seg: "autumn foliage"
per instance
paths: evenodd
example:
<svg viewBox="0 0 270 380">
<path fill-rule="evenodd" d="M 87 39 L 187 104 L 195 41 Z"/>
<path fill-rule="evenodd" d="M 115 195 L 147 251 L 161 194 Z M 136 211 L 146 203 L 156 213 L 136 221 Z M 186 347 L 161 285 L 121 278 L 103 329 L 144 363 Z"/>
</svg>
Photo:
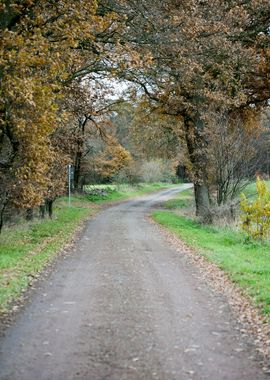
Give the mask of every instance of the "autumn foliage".
<svg viewBox="0 0 270 380">
<path fill-rule="evenodd" d="M 194 183 L 197 214 L 204 220 L 209 220 L 215 173 L 213 163 L 216 158 L 209 146 L 226 136 L 223 146 L 226 150 L 238 129 L 246 131 L 240 135 L 252 139 L 254 135 L 254 115 L 258 115 L 267 104 L 269 97 L 269 63 L 270 57 L 269 16 L 270 6 L 268 0 L 236 1 L 223 1 L 167 0 L 156 2 L 145 0 L 138 2 L 126 0 L 89 0 L 71 1 L 1 0 L 0 5 L 0 157 L 0 224 L 5 207 L 30 209 L 56 197 L 65 190 L 67 163 L 73 163 L 76 170 L 76 187 L 83 186 L 82 173 L 87 163 L 104 176 L 111 177 L 129 165 L 131 158 L 128 148 L 117 141 L 91 156 L 90 151 L 100 145 L 90 142 L 89 125 L 94 126 L 100 135 L 110 135 L 110 124 L 106 119 L 111 118 L 105 98 L 109 95 L 100 88 L 114 79 L 131 83 L 133 87 L 129 98 L 141 111 L 135 132 L 139 154 L 155 156 L 158 151 L 163 157 L 176 158 L 185 155 L 185 164 Z M 214 124 L 212 114 L 228 120 L 221 127 Z M 221 181 L 226 181 L 230 168 L 226 163 L 227 169 L 220 174 Z M 234 117 L 241 121 L 234 130 L 231 121 Z"/>
<path fill-rule="evenodd" d="M 83 75 L 84 68 L 90 66 L 89 72 L 97 70 L 94 66 L 100 62 L 107 49 L 101 49 L 97 36 L 110 27 L 111 31 L 118 27 L 116 15 L 109 11 L 101 15 L 97 14 L 98 2 L 88 0 L 76 2 L 66 0 L 57 2 L 28 0 L 22 1 L 4 1 L 0 5 L 0 79 L 1 83 L 0 102 L 0 147 L 1 211 L 8 204 L 15 207 L 28 209 L 43 204 L 46 198 L 53 198 L 62 193 L 66 178 L 66 163 L 72 160 L 56 140 L 56 132 L 63 123 L 69 119 L 67 107 L 64 100 L 67 87 L 79 77 Z M 104 35 L 98 38 L 108 38 Z"/>
<path fill-rule="evenodd" d="M 150 101 L 152 108 L 175 119 L 182 134 L 186 149 L 188 164 L 194 185 L 197 215 L 206 221 L 211 221 L 211 182 L 209 172 L 211 157 L 208 152 L 210 127 L 215 131 L 215 124 L 209 122 L 209 111 L 229 118 L 233 114 L 242 113 L 243 109 L 260 111 L 261 107 L 266 106 L 269 95 L 269 16 L 270 6 L 268 1 L 198 1 L 186 0 L 181 2 L 170 0 L 154 3 L 148 0 L 136 3 L 137 14 L 130 21 L 133 40 L 142 41 L 141 49 L 150 50 L 152 57 L 152 64 L 144 68 L 145 76 L 139 70 L 133 74 L 132 80 L 141 86 Z M 129 79 L 131 74 L 129 69 L 125 74 Z"/>
<path fill-rule="evenodd" d="M 256 182 L 257 194 L 255 200 L 249 201 L 244 194 L 242 194 L 241 209 L 242 213 L 241 218 L 242 222 L 241 225 L 242 229 L 246 232 L 249 238 L 263 240 L 268 238 L 270 234 L 270 192 L 267 188 L 265 182 L 258 177 Z"/>
</svg>

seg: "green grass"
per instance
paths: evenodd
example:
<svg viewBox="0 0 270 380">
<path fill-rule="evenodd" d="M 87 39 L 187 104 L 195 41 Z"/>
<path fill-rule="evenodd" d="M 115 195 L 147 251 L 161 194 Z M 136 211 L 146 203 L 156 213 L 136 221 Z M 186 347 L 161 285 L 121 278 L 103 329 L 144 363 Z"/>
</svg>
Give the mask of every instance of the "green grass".
<svg viewBox="0 0 270 380">
<path fill-rule="evenodd" d="M 191 207 L 194 203 L 193 189 L 188 189 L 178 193 L 176 197 L 167 201 L 163 203 L 163 207 L 167 209 L 172 210 L 181 209 Z"/>
<path fill-rule="evenodd" d="M 30 223 L 26 223 L 3 229 L 0 235 L 0 312 L 5 312 L 9 310 L 11 302 L 19 298 L 22 292 L 36 275 L 55 257 L 63 245 L 71 238 L 81 221 L 85 219 L 95 212 L 99 207 L 97 204 L 127 199 L 139 195 L 155 191 L 165 187 L 170 187 L 173 185 L 159 184 L 144 184 L 134 188 L 127 185 L 115 186 L 111 185 L 107 186 L 110 190 L 106 196 L 99 196 L 94 199 L 84 195 L 72 196 L 71 201 L 71 207 L 68 207 L 68 197 L 62 197 L 56 201 L 54 218 L 51 220 L 46 219 L 42 221 L 36 220 Z"/>
<path fill-rule="evenodd" d="M 248 185 L 247 186 L 243 191 L 244 194 L 250 199 L 255 198 L 255 197 L 257 193 L 256 186 L 256 182 L 253 182 Z M 268 189 L 270 190 L 270 180 L 267 180 L 263 182 L 265 182 Z"/>
<path fill-rule="evenodd" d="M 27 286 L 33 277 L 45 267 L 55 256 L 64 243 L 68 241 L 81 221 L 93 213 L 94 209 L 75 206 L 71 207 L 63 206 L 60 201 L 56 208 L 53 220 L 36 221 L 10 228 L 4 229 L 0 237 L 0 311 L 7 311 L 10 302 L 16 299 Z"/>
<path fill-rule="evenodd" d="M 98 189 L 103 189 L 108 193 L 105 195 L 99 195 L 101 194 L 94 195 L 90 194 L 85 197 L 90 201 L 99 204 L 106 202 L 110 202 L 123 200 L 149 193 L 166 188 L 174 187 L 179 185 L 175 185 L 164 183 L 148 183 L 150 184 L 144 183 L 146 184 L 139 184 L 135 186 L 125 185 L 127 184 L 115 185 L 100 185 L 90 186 L 86 187 L 86 191 L 97 188 Z"/>
<path fill-rule="evenodd" d="M 244 289 L 254 300 L 256 304 L 260 306 L 262 311 L 270 317 L 270 244 L 257 243 L 249 244 L 245 244 L 243 235 L 239 232 L 226 228 L 215 227 L 202 225 L 191 219 L 177 215 L 173 212 L 165 211 L 155 211 L 153 215 L 154 220 L 167 228 L 178 237 L 184 241 L 190 246 L 195 248 L 210 261 L 215 263 L 229 275 L 230 279 Z"/>
</svg>

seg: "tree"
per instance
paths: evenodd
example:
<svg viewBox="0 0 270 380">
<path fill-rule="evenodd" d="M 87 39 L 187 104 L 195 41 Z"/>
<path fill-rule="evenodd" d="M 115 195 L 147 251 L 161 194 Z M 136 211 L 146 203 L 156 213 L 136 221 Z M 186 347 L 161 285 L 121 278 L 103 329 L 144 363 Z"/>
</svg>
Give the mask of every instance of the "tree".
<svg viewBox="0 0 270 380">
<path fill-rule="evenodd" d="M 183 135 L 181 130 L 179 127 L 179 122 L 177 119 L 165 114 L 158 109 L 153 108 L 144 98 L 134 110 L 134 117 L 131 124 L 131 135 L 135 145 L 142 158 L 149 160 L 154 158 L 173 159 L 178 160 L 180 157 L 183 150 Z"/>
<path fill-rule="evenodd" d="M 132 159 L 130 153 L 124 148 L 115 141 L 113 139 L 110 143 L 105 145 L 104 150 L 97 155 L 94 160 L 93 164 L 97 173 L 101 175 L 104 180 L 108 181 L 113 178 L 116 174 L 131 163 Z"/>
<path fill-rule="evenodd" d="M 1 194 L 2 210 L 9 204 L 16 207 L 28 209 L 41 204 L 50 196 L 52 187 L 56 188 L 53 183 L 55 176 L 47 174 L 52 172 L 56 162 L 60 162 L 59 150 L 51 141 L 51 137 L 65 118 L 65 111 L 62 100 L 68 86 L 77 78 L 84 75 L 86 68 L 88 74 L 98 72 L 99 63 L 104 61 L 105 57 L 109 60 L 109 52 L 113 34 L 119 27 L 117 15 L 111 12 L 100 13 L 97 1 L 83 0 L 75 3 L 68 0 L 55 2 L 30 0 L 16 1 L 3 0 L 0 5 L 1 9 L 0 24 L 0 80 L 1 84 L 0 103 L 0 162 Z"/>
<path fill-rule="evenodd" d="M 208 173 L 209 161 L 207 134 L 208 112 L 210 105 L 212 111 L 225 114 L 239 110 L 252 104 L 255 108 L 265 103 L 269 96 L 268 80 L 269 76 L 269 1 L 220 1 L 210 2 L 188 0 L 179 2 L 174 0 L 169 0 L 154 4 L 148 0 L 136 4 L 132 1 L 125 2 L 129 16 L 129 28 L 125 39 L 138 45 L 141 50 L 151 52 L 152 63 L 142 69 L 124 71 L 121 76 L 139 85 L 154 103 L 158 105 L 163 113 L 177 117 L 179 121 L 179 128 L 183 129 L 194 185 L 197 215 L 206 221 L 211 219 Z"/>
<path fill-rule="evenodd" d="M 83 80 L 74 82 L 68 89 L 65 99 L 65 108 L 69 115 L 68 128 L 70 131 L 70 145 L 69 149 L 74 169 L 74 181 L 73 183 L 75 191 L 82 191 L 85 179 L 91 168 L 94 164 L 95 158 L 97 154 L 96 149 L 104 150 L 106 145 L 115 146 L 118 144 L 118 138 L 115 126 L 112 121 L 112 116 L 115 112 L 114 109 L 122 103 L 122 99 L 113 99 L 112 89 L 109 82 L 103 81 L 98 82 L 86 76 Z M 93 163 L 89 165 L 89 160 L 93 160 Z"/>
<path fill-rule="evenodd" d="M 138 85 L 149 98 L 148 103 L 157 111 L 157 115 L 167 115 L 171 117 L 170 128 L 157 129 L 156 140 L 172 136 L 183 137 L 194 184 L 197 214 L 204 220 L 210 220 L 210 193 L 211 177 L 208 170 L 212 160 L 209 154 L 209 128 L 215 128 L 209 119 L 209 109 L 218 115 L 241 114 L 243 109 L 252 107 L 257 110 L 264 105 L 269 97 L 269 11 L 270 5 L 268 0 L 234 1 L 225 1 L 166 0 L 161 2 L 124 0 L 81 0 L 75 3 L 70 0 L 61 0 L 56 2 L 29 0 L 18 1 L 2 0 L 0 22 L 0 76 L 1 86 L 0 101 L 0 177 L 5 187 L 1 188 L 2 211 L 8 202 L 18 207 L 29 208 L 42 204 L 47 195 L 54 177 L 48 175 L 59 152 L 58 146 L 51 143 L 51 137 L 62 122 L 71 119 L 70 110 L 63 100 L 67 95 L 67 88 L 82 78 L 81 89 L 86 77 L 97 83 L 103 79 L 115 77 Z M 76 171 L 80 171 L 82 147 L 78 136 L 77 145 Z M 82 114 L 79 137 L 84 135 L 85 114 Z M 90 109 L 91 123 L 97 123 Z M 138 96 L 143 97 L 141 89 Z"/>
<path fill-rule="evenodd" d="M 230 115 L 223 115 L 219 118 L 217 114 L 211 116 L 212 121 L 208 123 L 209 134 L 208 135 L 208 153 L 210 163 L 208 173 L 208 180 L 216 196 L 215 203 L 220 206 L 232 201 L 255 176 L 258 169 L 261 165 L 263 158 L 261 155 L 261 151 L 264 145 L 265 135 L 265 130 L 261 124 L 261 114 L 257 111 L 253 109 L 244 109 L 241 114 L 239 111 Z"/>
</svg>

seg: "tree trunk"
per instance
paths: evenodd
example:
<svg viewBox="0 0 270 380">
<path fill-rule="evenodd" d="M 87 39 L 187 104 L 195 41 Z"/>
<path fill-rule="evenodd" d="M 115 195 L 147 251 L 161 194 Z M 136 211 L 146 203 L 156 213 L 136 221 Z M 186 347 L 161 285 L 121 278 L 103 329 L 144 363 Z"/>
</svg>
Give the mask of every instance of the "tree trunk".
<svg viewBox="0 0 270 380">
<path fill-rule="evenodd" d="M 6 209 L 8 205 L 8 199 L 7 192 L 5 192 L 3 196 L 0 198 L 2 198 L 1 201 L 2 199 L 2 204 L 0 204 L 0 234 L 2 229 L 3 228 L 4 222 L 4 214 Z"/>
<path fill-rule="evenodd" d="M 80 135 L 77 140 L 77 150 L 75 154 L 74 171 L 74 180 L 73 184 L 74 186 L 74 190 L 77 192 L 81 190 L 80 182 L 81 178 L 81 169 L 83 156 L 85 140 L 85 129 L 88 118 L 85 114 L 83 117 L 79 118 L 78 122 L 80 131 Z"/>
<path fill-rule="evenodd" d="M 76 153 L 74 167 L 74 179 L 73 186 L 74 184 L 74 189 L 76 192 L 80 191 L 80 184 L 81 168 L 82 152 L 80 151 Z"/>
<path fill-rule="evenodd" d="M 32 221 L 33 219 L 33 208 L 28 208 L 26 211 L 26 215 L 25 217 L 27 221 Z"/>
<path fill-rule="evenodd" d="M 54 200 L 46 200 L 46 208 L 50 219 L 52 219 L 53 213 L 53 204 Z"/>
<path fill-rule="evenodd" d="M 80 187 L 79 185 L 80 189 L 80 191 L 82 194 L 84 190 L 85 180 L 85 176 L 81 176 L 80 181 Z"/>
<path fill-rule="evenodd" d="M 45 217 L 46 210 L 46 206 L 43 204 L 44 205 L 40 205 L 39 208 L 39 213 L 40 219 L 44 219 Z"/>
<path fill-rule="evenodd" d="M 184 120 L 185 132 L 185 136 L 189 158 L 192 165 L 192 174 L 194 185 L 194 192 L 196 208 L 196 215 L 205 223 L 211 223 L 212 221 L 210 206 L 209 188 L 207 182 L 207 153 L 205 149 L 207 142 L 205 136 L 205 126 L 203 121 L 196 116 L 192 117 L 189 115 L 185 115 Z"/>
<path fill-rule="evenodd" d="M 196 209 L 196 215 L 201 218 L 201 220 L 205 223 L 212 223 L 212 218 L 210 210 L 210 200 L 208 186 L 204 184 L 202 184 L 194 183 L 194 190 Z"/>
<path fill-rule="evenodd" d="M 1 206 L 0 217 L 0 234 L 1 232 L 3 227 L 4 221 L 4 213 L 7 203 L 5 203 Z"/>
</svg>

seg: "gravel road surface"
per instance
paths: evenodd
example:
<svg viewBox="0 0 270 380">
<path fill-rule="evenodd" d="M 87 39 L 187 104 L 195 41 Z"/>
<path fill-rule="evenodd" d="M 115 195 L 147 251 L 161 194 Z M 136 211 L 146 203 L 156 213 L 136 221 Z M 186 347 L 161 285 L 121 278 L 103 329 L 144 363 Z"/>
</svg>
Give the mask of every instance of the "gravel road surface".
<svg viewBox="0 0 270 380">
<path fill-rule="evenodd" d="M 145 217 L 155 205 L 188 186 L 182 185 L 177 189 L 171 189 L 125 202 L 107 209 L 88 222 L 84 233 L 69 256 L 58 261 L 49 277 L 41 281 L 33 292 L 30 303 L 19 313 L 13 326 L 9 327 L 1 341 L 1 380 L 177 380 L 254 380 L 269 379 L 261 370 L 254 348 L 238 331 L 239 327 L 222 296 L 213 292 L 201 278 L 196 268 L 192 268 L 183 254 L 170 245 L 160 233 L 157 227 L 149 222 Z"/>
</svg>

